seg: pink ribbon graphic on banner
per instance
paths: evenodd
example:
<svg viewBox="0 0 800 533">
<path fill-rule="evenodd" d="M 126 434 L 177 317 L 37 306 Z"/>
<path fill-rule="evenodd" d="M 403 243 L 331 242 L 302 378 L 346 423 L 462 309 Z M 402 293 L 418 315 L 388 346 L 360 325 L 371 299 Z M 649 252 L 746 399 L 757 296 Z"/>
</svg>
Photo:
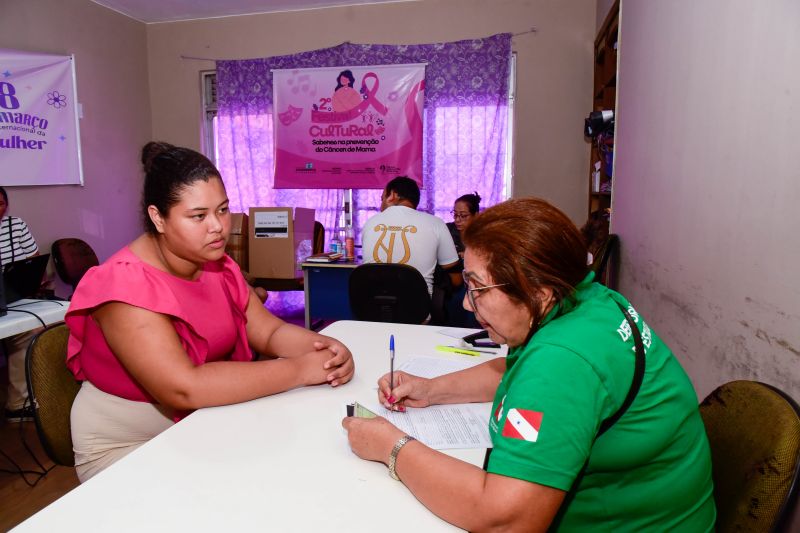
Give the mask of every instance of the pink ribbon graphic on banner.
<svg viewBox="0 0 800 533">
<path fill-rule="evenodd" d="M 379 86 L 379 79 L 375 73 L 369 72 L 363 76 L 361 87 L 361 91 L 364 95 L 364 101 L 354 108 L 348 111 L 342 112 L 333 112 L 311 111 L 311 121 L 315 123 L 336 123 L 347 122 L 356 118 L 362 114 L 371 106 L 375 108 L 377 112 L 384 116 L 388 113 L 388 108 L 377 99 L 376 96 Z M 374 81 L 374 85 L 371 88 L 367 87 L 366 80 L 371 77 Z"/>
<path fill-rule="evenodd" d="M 425 84 L 425 80 L 423 79 L 416 85 L 412 89 L 406 101 L 405 110 L 406 119 L 412 136 L 422 134 L 422 123 L 416 103 L 417 94 L 424 91 Z"/>
</svg>

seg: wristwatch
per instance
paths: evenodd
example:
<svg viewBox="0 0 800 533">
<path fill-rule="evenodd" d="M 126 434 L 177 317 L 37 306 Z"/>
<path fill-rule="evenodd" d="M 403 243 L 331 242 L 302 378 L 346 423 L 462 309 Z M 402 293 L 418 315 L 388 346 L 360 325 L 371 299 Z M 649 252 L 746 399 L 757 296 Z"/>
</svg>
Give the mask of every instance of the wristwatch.
<svg viewBox="0 0 800 533">
<path fill-rule="evenodd" d="M 400 451 L 407 443 L 416 439 L 409 435 L 403 435 L 395 444 L 390 454 L 388 466 L 389 474 L 393 479 L 401 481 L 396 472 L 396 465 L 397 457 Z"/>
</svg>

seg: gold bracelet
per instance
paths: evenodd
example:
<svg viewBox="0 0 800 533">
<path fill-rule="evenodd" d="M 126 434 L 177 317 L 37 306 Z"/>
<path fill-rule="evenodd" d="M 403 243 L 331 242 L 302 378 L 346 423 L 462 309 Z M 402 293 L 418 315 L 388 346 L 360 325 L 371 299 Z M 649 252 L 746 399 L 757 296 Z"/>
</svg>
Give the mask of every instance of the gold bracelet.
<svg viewBox="0 0 800 533">
<path fill-rule="evenodd" d="M 388 466 L 389 474 L 393 479 L 401 481 L 396 472 L 396 465 L 397 457 L 400 451 L 407 443 L 416 439 L 409 435 L 403 435 L 395 444 L 391 451 Z"/>
</svg>

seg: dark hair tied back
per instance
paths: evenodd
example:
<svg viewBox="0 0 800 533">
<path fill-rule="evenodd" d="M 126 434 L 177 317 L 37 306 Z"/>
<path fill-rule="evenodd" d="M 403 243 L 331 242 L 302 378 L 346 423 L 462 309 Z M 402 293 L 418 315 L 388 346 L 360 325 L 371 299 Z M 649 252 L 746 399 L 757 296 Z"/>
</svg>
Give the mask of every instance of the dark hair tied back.
<svg viewBox="0 0 800 533">
<path fill-rule="evenodd" d="M 176 147 L 166 142 L 157 142 L 153 141 L 148 143 L 143 147 L 141 157 L 141 162 L 144 168 L 145 173 L 150 173 L 155 157 Z"/>
<path fill-rule="evenodd" d="M 152 234 L 156 234 L 157 230 L 148 213 L 149 206 L 155 206 L 161 215 L 166 217 L 171 207 L 179 202 L 182 190 L 199 180 L 207 181 L 211 178 L 221 178 L 220 173 L 211 161 L 203 155 L 193 150 L 187 148 L 177 147 L 165 142 L 150 142 L 143 147 L 141 154 L 141 160 L 145 173 L 144 190 L 142 202 L 142 211 L 145 230 Z"/>
<path fill-rule="evenodd" d="M 480 202 L 481 198 L 476 190 L 473 194 L 466 194 L 459 197 L 455 203 L 462 202 L 466 203 L 471 214 L 477 214 L 479 210 L 480 206 Z"/>
</svg>

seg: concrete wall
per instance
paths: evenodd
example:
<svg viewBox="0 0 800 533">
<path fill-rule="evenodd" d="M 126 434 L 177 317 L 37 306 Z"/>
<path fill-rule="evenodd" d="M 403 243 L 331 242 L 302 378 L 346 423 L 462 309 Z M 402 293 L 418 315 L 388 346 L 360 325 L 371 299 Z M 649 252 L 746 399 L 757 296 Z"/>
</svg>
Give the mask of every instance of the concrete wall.
<svg viewBox="0 0 800 533">
<path fill-rule="evenodd" d="M 514 196 L 539 195 L 549 199 L 561 207 L 578 223 L 585 221 L 588 189 L 587 174 L 589 149 L 582 135 L 583 119 L 591 108 L 592 62 L 596 6 L 584 0 L 552 2 L 545 0 L 424 0 L 416 2 L 370 5 L 148 25 L 147 30 L 154 137 L 196 148 L 200 147 L 200 118 L 199 71 L 214 69 L 213 61 L 181 60 L 180 55 L 224 59 L 243 59 L 287 54 L 335 45 L 342 42 L 407 44 L 459 40 L 505 32 L 517 33 L 536 27 L 538 32 L 514 37 L 513 47 L 517 54 L 516 146 Z"/>
<path fill-rule="evenodd" d="M 85 0 L 1 0 L 0 5 L 0 47 L 53 54 L 75 54 L 78 96 L 85 116 L 80 123 L 85 186 L 9 187 L 10 212 L 26 221 L 43 252 L 49 251 L 52 241 L 64 237 L 78 237 L 88 242 L 103 260 L 140 232 L 138 203 L 141 192 L 142 174 L 138 160 L 138 150 L 151 136 L 150 104 L 149 100 L 145 25 Z M 59 284 L 59 294 L 69 296 L 68 289 Z M 5 169 L 0 169 L 0 184 L 4 183 Z"/>
<path fill-rule="evenodd" d="M 721 383 L 738 378 L 755 379 L 777 386 L 800 400 L 800 284 L 796 274 L 800 258 L 800 243 L 796 228 L 800 198 L 800 175 L 797 158 L 797 117 L 800 110 L 800 71 L 795 67 L 800 53 L 800 4 L 793 0 L 758 2 L 735 0 L 644 2 L 622 0 L 612 231 L 620 235 L 622 244 L 621 288 L 675 351 L 689 373 L 701 398 Z"/>
</svg>

